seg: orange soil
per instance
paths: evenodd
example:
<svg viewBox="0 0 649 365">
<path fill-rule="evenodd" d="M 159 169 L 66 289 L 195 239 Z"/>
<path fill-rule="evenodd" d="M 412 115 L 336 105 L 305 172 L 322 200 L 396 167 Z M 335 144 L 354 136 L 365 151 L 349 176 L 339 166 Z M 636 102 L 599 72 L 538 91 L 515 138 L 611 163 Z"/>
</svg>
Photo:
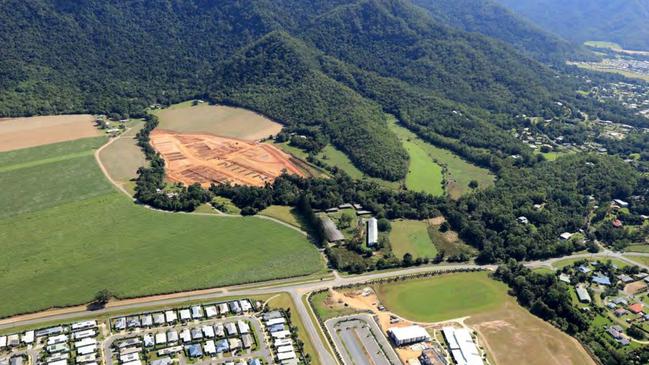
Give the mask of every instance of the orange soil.
<svg viewBox="0 0 649 365">
<path fill-rule="evenodd" d="M 624 287 L 624 291 L 625 293 L 630 295 L 634 295 L 640 292 L 646 291 L 647 289 L 647 285 L 644 281 L 640 280 L 642 281 L 638 281 L 628 284 Z"/>
<path fill-rule="evenodd" d="M 271 145 L 202 133 L 180 133 L 172 131 L 156 129 L 151 134 L 151 144 L 161 154 L 165 161 L 167 176 L 170 181 L 181 182 L 187 185 L 198 183 L 205 187 L 213 183 L 228 183 L 239 185 L 263 186 L 266 182 L 271 182 L 284 171 L 293 174 L 303 175 L 300 169 L 291 162 L 291 156 Z"/>
<path fill-rule="evenodd" d="M 84 115 L 73 115 L 43 116 L 20 118 L 6 118 L 0 119 L 0 152 L 8 151 L 54 143 L 73 140 L 101 135 L 100 131 L 94 126 L 95 117 L 86 114 Z"/>
</svg>

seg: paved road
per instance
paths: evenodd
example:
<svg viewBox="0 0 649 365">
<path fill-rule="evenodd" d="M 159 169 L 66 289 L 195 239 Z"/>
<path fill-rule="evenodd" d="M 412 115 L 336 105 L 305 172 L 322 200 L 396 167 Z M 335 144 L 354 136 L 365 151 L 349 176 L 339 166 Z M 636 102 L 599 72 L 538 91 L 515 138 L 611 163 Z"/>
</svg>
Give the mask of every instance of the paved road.
<svg viewBox="0 0 649 365">
<path fill-rule="evenodd" d="M 372 364 L 379 365 L 400 365 L 401 361 L 371 315 L 367 314 L 359 314 L 345 317 L 331 319 L 325 322 L 327 330 L 334 341 L 339 352 L 347 365 L 357 364 L 358 365 L 367 364 L 371 358 Z"/>
<path fill-rule="evenodd" d="M 301 296 L 309 292 L 340 286 L 358 284 L 379 279 L 403 275 L 408 275 L 429 272 L 440 272 L 461 269 L 478 269 L 495 270 L 495 265 L 458 264 L 454 265 L 422 266 L 390 271 L 351 276 L 341 276 L 334 272 L 334 279 L 299 283 L 291 282 L 291 280 L 275 281 L 271 285 L 248 288 L 244 286 L 237 286 L 211 289 L 207 291 L 188 292 L 171 295 L 140 298 L 137 302 L 123 301 L 128 304 L 115 303 L 108 308 L 91 312 L 82 307 L 73 308 L 59 314 L 45 312 L 29 315 L 27 320 L 22 316 L 0 320 L 0 329 L 5 329 L 17 326 L 32 325 L 48 321 L 72 321 L 83 317 L 94 316 L 127 310 L 136 311 L 141 308 L 156 305 L 172 306 L 187 301 L 205 301 L 217 299 L 226 296 L 242 296 L 261 295 L 282 292 L 288 292 L 294 301 L 298 312 L 305 326 L 306 331 L 322 363 L 326 365 L 337 364 L 337 360 L 327 351 L 328 345 L 324 344 L 319 335 L 320 331 L 319 326 L 312 321 L 308 314 L 308 310 L 301 300 Z M 535 261 L 526 263 L 530 268 L 546 267 L 557 261 L 572 258 L 598 258 L 613 257 L 649 269 L 649 267 L 635 262 L 619 253 L 605 250 L 595 254 L 579 254 L 541 261 Z M 631 256 L 649 256 L 649 254 L 634 254 Z"/>
</svg>

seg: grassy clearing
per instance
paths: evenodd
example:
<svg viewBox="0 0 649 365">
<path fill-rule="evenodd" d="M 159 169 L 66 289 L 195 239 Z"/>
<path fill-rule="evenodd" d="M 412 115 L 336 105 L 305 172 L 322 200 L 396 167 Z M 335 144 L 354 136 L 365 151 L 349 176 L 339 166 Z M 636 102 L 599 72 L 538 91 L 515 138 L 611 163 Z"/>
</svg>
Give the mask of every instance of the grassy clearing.
<svg viewBox="0 0 649 365">
<path fill-rule="evenodd" d="M 143 122 L 137 120 L 129 131 L 125 132 L 122 136 L 100 152 L 99 157 L 111 177 L 117 182 L 124 183 L 137 177 L 137 170 L 147 163 L 144 155 L 137 143 L 135 137 L 144 124 Z"/>
<path fill-rule="evenodd" d="M 539 267 L 541 268 L 536 268 L 532 270 L 535 272 L 541 274 L 550 274 L 555 272 L 555 270 L 549 268 L 543 267 Z"/>
<path fill-rule="evenodd" d="M 503 283 L 490 279 L 486 272 L 447 274 L 430 278 L 416 279 L 377 285 L 375 289 L 382 304 L 391 311 L 409 320 L 424 322 L 436 322 L 475 314 L 499 308 L 507 298 L 507 288 Z"/>
<path fill-rule="evenodd" d="M 61 156 L 72 155 L 81 152 L 86 152 L 94 150 L 106 143 L 107 137 L 104 136 L 100 137 L 81 139 L 73 141 L 50 144 L 42 146 L 22 149 L 0 153 L 0 168 L 5 168 L 18 165 L 19 166 L 24 165 L 24 166 L 37 164 L 42 161 L 46 162 L 50 159 L 56 159 Z"/>
<path fill-rule="evenodd" d="M 224 197 L 217 197 L 219 196 L 212 198 L 212 203 L 213 203 L 215 207 L 224 213 L 227 214 L 239 215 L 241 210 L 229 199 Z"/>
<path fill-rule="evenodd" d="M 323 150 L 316 157 L 328 165 L 337 167 L 355 179 L 367 179 L 375 182 L 387 188 L 396 189 L 401 188 L 401 182 L 392 182 L 367 176 L 362 171 L 357 168 L 345 153 L 337 149 L 333 146 L 329 144 L 323 148 Z"/>
<path fill-rule="evenodd" d="M 591 262 L 594 261 L 605 262 L 610 260 L 612 264 L 620 268 L 624 267 L 629 266 L 629 264 L 621 260 L 615 258 L 609 257 L 598 257 L 594 260 L 587 260 Z M 553 267 L 560 269 L 564 267 L 573 265 L 576 262 L 584 260 L 583 258 L 572 258 L 570 259 L 565 259 L 557 261 L 552 264 Z"/>
<path fill-rule="evenodd" d="M 391 129 L 398 137 L 409 155 L 409 162 L 408 173 L 405 180 L 406 187 L 410 190 L 424 192 L 434 195 L 444 195 L 443 176 L 441 166 L 432 161 L 434 157 L 426 147 L 426 143 L 421 140 L 413 133 L 397 124 L 395 118 L 390 118 L 389 125 Z"/>
<path fill-rule="evenodd" d="M 644 265 L 649 265 L 649 257 L 639 256 L 625 256 L 626 258 Z M 625 264 L 626 267 L 629 264 Z"/>
<path fill-rule="evenodd" d="M 431 240 L 428 231 L 428 223 L 424 221 L 406 220 L 393 221 L 389 237 L 392 249 L 395 256 L 400 258 L 407 253 L 412 254 L 415 258 L 422 257 L 434 258 L 438 252 Z"/>
<path fill-rule="evenodd" d="M 405 140 L 401 142 L 408 153 L 410 158 L 409 170 L 405 180 L 407 188 L 414 191 L 423 192 L 438 196 L 444 195 L 442 168 L 434 162 L 422 147 L 415 143 L 410 141 Z"/>
<path fill-rule="evenodd" d="M 284 206 L 277 206 L 273 205 L 268 207 L 260 212 L 258 214 L 274 218 L 299 228 L 303 228 L 305 224 L 304 221 L 295 208 Z"/>
<path fill-rule="evenodd" d="M 194 106 L 186 102 L 152 112 L 160 118 L 159 128 L 172 130 L 180 132 L 202 132 L 213 133 L 221 136 L 253 140 L 263 139 L 276 134 L 282 129 L 282 125 L 254 112 L 241 108 L 203 104 Z"/>
<path fill-rule="evenodd" d="M 627 252 L 632 252 L 649 253 L 649 245 L 647 244 L 636 244 L 638 245 L 633 245 L 627 246 L 624 250 Z"/>
<path fill-rule="evenodd" d="M 342 304 L 335 302 L 328 291 L 324 291 L 312 295 L 311 300 L 313 309 L 318 316 L 324 321 L 328 320 L 328 319 L 346 315 L 349 315 L 360 312 L 358 310 L 348 307 L 346 307 Z"/>
<path fill-rule="evenodd" d="M 595 71 L 613 73 L 619 74 L 627 77 L 632 78 L 640 79 L 645 81 L 649 81 L 649 75 L 643 74 L 627 71 L 607 68 L 605 67 L 599 67 L 598 65 L 578 63 L 575 63 L 576 66 L 586 69 Z"/>
<path fill-rule="evenodd" d="M 409 130 L 401 126 L 393 119 L 389 123 L 390 129 L 403 141 L 408 141 L 417 145 L 438 165 L 444 168 L 444 177 L 446 181 L 446 189 L 451 198 L 455 199 L 470 191 L 469 184 L 472 180 L 477 181 L 479 188 L 485 188 L 493 185 L 495 176 L 488 170 L 469 163 L 448 150 L 436 147 L 422 140 Z"/>
<path fill-rule="evenodd" d="M 52 307 L 88 302 L 99 289 L 108 289 L 119 297 L 129 297 L 306 275 L 323 268 L 318 252 L 300 233 L 271 221 L 258 218 L 236 218 L 155 212 L 134 204 L 126 197 L 117 193 L 101 173 L 91 155 L 68 160 L 13 170 L 2 174 L 3 188 L 0 197 L 6 211 L 13 215 L 0 218 L 0 247 L 4 248 L 0 261 L 0 293 L 13 300 L 0 301 L 0 317 Z M 13 164 L 23 164 L 41 151 L 24 151 L 23 160 L 14 160 Z"/>
</svg>

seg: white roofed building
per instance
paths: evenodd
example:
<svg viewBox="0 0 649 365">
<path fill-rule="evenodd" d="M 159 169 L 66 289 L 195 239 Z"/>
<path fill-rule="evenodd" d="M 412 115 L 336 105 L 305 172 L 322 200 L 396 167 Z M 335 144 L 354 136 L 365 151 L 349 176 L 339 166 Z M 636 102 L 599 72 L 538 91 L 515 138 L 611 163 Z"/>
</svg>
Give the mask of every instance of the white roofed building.
<svg viewBox="0 0 649 365">
<path fill-rule="evenodd" d="M 374 246 L 378 244 L 378 222 L 376 218 L 372 217 L 373 218 L 368 219 L 366 225 L 367 223 L 367 240 L 366 242 L 368 247 L 370 247 Z"/>
<path fill-rule="evenodd" d="M 398 346 L 402 346 L 424 341 L 430 341 L 430 337 L 427 331 L 421 326 L 413 325 L 414 326 L 402 327 L 397 327 L 388 329 L 388 333 L 393 342 Z"/>
</svg>

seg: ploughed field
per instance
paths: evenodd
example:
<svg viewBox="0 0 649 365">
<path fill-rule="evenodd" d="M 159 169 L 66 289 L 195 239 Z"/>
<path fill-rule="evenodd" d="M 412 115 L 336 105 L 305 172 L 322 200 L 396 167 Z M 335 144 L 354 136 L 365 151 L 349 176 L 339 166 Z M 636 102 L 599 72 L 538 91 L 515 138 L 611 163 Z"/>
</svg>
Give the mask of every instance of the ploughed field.
<svg viewBox="0 0 649 365">
<path fill-rule="evenodd" d="M 242 185 L 263 186 L 266 182 L 271 182 L 284 171 L 293 174 L 304 175 L 294 162 L 295 158 L 283 152 L 273 145 L 217 136 L 208 134 L 190 133 L 180 133 L 166 130 L 156 129 L 151 134 L 151 143 L 164 159 L 168 179 L 175 182 L 181 182 L 187 185 L 198 183 L 206 187 L 213 183 L 230 183 L 234 185 Z"/>
<path fill-rule="evenodd" d="M 316 249 L 300 232 L 266 219 L 255 218 L 207 216 L 158 212 L 134 204 L 130 198 L 118 192 L 103 175 L 94 156 L 95 150 L 106 142 L 106 137 L 83 139 L 0 153 L 0 202 L 4 206 L 0 221 L 0 294 L 0 317 L 89 302 L 97 291 L 107 289 L 119 297 L 130 297 L 252 282 L 310 274 L 322 269 L 322 263 Z"/>
<path fill-rule="evenodd" d="M 65 141 L 102 135 L 93 125 L 95 120 L 93 116 L 85 114 L 81 115 L 40 116 L 19 118 L 0 118 L 0 152 L 7 151 Z"/>
</svg>

